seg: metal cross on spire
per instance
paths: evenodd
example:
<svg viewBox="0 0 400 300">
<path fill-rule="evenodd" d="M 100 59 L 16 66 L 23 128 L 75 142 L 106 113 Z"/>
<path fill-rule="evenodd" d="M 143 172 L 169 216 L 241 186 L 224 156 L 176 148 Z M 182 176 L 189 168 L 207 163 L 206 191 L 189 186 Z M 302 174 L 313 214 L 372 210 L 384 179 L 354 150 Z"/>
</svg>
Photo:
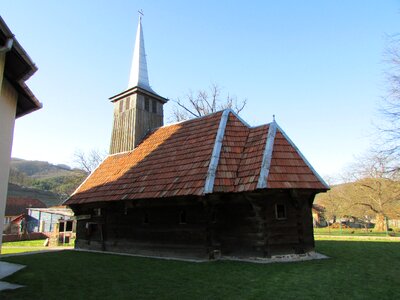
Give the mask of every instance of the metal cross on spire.
<svg viewBox="0 0 400 300">
<path fill-rule="evenodd" d="M 143 10 L 141 9 L 139 10 L 138 10 L 140 21 L 144 15 Z"/>
</svg>

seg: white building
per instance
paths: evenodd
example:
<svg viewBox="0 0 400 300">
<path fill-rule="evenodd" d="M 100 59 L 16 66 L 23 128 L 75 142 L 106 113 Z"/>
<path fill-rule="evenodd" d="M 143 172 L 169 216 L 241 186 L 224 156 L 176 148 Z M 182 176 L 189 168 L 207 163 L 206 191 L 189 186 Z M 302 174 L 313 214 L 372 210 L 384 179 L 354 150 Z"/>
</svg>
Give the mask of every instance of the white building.
<svg viewBox="0 0 400 300">
<path fill-rule="evenodd" d="M 25 83 L 26 80 L 36 72 L 37 68 L 28 55 L 16 39 L 2 18 L 0 16 L 0 233 L 3 233 L 5 207 L 6 205 L 10 160 L 12 145 L 15 119 L 38 109 L 42 107 L 41 103 L 37 100 Z M 1 248 L 1 238 L 0 240 L 0 250 Z"/>
</svg>

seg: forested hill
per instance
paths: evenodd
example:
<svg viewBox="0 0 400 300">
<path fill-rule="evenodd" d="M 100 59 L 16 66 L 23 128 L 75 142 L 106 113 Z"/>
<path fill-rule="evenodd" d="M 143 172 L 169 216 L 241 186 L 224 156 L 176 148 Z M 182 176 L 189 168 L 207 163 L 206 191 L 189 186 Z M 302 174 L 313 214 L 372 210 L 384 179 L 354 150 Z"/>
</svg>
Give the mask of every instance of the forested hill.
<svg viewBox="0 0 400 300">
<path fill-rule="evenodd" d="M 65 195 L 61 195 L 48 191 L 40 190 L 38 189 L 20 186 L 15 184 L 9 183 L 8 186 L 8 197 L 14 198 L 25 199 L 36 199 L 42 202 L 48 207 L 54 206 L 61 205 L 64 200 Z"/>
<path fill-rule="evenodd" d="M 9 183 L 17 185 L 21 187 L 26 187 L 44 191 L 49 191 L 58 195 L 58 198 L 64 199 L 74 191 L 87 176 L 87 173 L 79 169 L 74 169 L 66 165 L 56 165 L 43 161 L 32 161 L 15 158 L 12 158 L 10 168 L 10 172 Z"/>
<path fill-rule="evenodd" d="M 48 162 L 42 161 L 33 161 L 20 159 L 16 158 L 12 158 L 11 163 L 11 169 L 12 169 L 24 174 L 26 176 L 33 178 L 48 178 L 64 176 L 74 176 L 78 175 L 87 174 L 85 172 L 79 169 L 73 169 L 66 165 L 61 164 L 55 165 Z"/>
</svg>

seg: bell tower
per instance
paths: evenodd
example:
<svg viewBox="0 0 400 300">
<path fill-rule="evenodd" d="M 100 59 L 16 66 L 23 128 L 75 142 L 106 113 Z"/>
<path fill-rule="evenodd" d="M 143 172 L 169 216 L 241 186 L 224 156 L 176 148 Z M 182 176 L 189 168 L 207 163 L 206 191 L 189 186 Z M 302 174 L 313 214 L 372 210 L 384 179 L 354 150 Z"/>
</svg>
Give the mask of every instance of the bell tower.
<svg viewBox="0 0 400 300">
<path fill-rule="evenodd" d="M 111 101 L 114 105 L 114 116 L 113 127 L 110 146 L 110 154 L 133 150 L 141 141 L 149 131 L 163 125 L 163 106 L 168 100 L 155 93 L 149 84 L 147 65 L 142 26 L 142 14 L 140 14 L 136 37 L 131 70 L 129 80 L 128 89 L 110 98 Z"/>
</svg>

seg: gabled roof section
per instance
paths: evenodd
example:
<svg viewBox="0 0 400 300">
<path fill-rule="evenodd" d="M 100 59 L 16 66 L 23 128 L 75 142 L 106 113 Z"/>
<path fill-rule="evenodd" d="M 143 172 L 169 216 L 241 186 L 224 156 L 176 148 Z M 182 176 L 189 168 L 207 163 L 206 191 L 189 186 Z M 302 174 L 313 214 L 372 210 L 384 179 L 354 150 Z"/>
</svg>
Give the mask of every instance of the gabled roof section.
<svg viewBox="0 0 400 300">
<path fill-rule="evenodd" d="M 202 195 L 217 132 L 222 112 L 204 117 L 158 128 L 147 136 L 133 151 L 108 156 L 104 161 L 64 204 L 72 204 L 86 202 L 109 201 L 128 199 L 157 198 L 191 195 Z"/>
<path fill-rule="evenodd" d="M 329 189 L 329 187 L 313 168 L 294 144 L 278 125 L 273 149 L 271 162 L 267 182 L 267 188 L 299 188 L 320 189 L 324 190 Z"/>
<path fill-rule="evenodd" d="M 235 188 L 238 171 L 241 162 L 242 154 L 245 148 L 250 129 L 245 125 L 232 113 L 230 112 L 222 144 L 223 145 L 221 151 L 220 158 L 216 174 L 216 178 L 213 191 L 216 192 L 233 192 Z"/>
<path fill-rule="evenodd" d="M 230 109 L 203 117 L 171 125 L 160 127 L 152 132 L 132 151 L 109 156 L 99 166 L 65 203 L 67 205 L 80 203 L 169 197 L 190 195 L 199 196 L 212 193 L 247 192 L 259 189 L 285 189 L 290 188 L 303 189 L 326 190 L 328 187 L 309 164 L 292 142 L 275 122 L 257 127 L 249 127 Z"/>
<path fill-rule="evenodd" d="M 267 138 L 267 134 L 269 129 L 269 125 L 264 125 L 253 128 L 250 128 L 248 136 L 241 160 L 241 162 L 238 170 L 238 174 L 235 186 L 235 191 L 239 192 L 250 191 L 257 189 L 257 185 L 261 172 L 262 160 L 265 149 L 265 146 Z"/>
</svg>

